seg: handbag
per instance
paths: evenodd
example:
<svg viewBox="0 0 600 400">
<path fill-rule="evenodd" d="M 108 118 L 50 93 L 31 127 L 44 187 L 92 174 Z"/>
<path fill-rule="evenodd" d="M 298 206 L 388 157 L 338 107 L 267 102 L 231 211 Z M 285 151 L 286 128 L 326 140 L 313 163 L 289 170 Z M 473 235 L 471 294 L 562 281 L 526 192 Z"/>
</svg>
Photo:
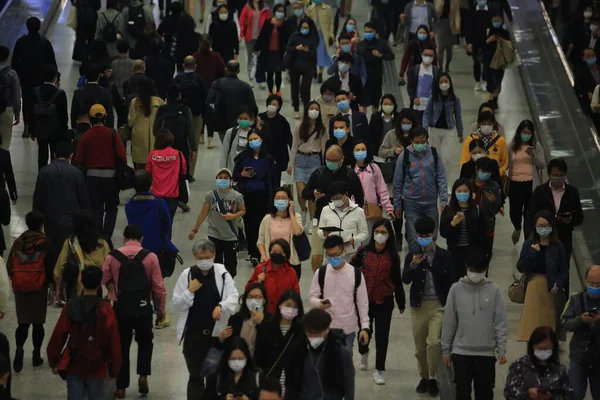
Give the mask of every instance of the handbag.
<svg viewBox="0 0 600 400">
<path fill-rule="evenodd" d="M 378 203 L 370 203 L 365 201 L 365 208 L 364 206 L 365 218 L 368 220 L 376 220 L 382 218 L 382 211 Z"/>
<path fill-rule="evenodd" d="M 527 278 L 527 274 L 524 273 L 519 277 L 514 276 L 514 280 L 512 284 L 508 287 L 508 296 L 511 301 L 517 304 L 524 304 L 525 297 L 528 280 Z"/>
<path fill-rule="evenodd" d="M 219 350 L 216 346 L 209 349 L 209 350 L 204 360 L 200 371 L 200 375 L 204 377 L 210 376 L 214 374 L 218 371 L 223 354 L 223 350 Z"/>
<path fill-rule="evenodd" d="M 300 261 L 305 261 L 309 259 L 311 255 L 312 249 L 308 238 L 305 232 L 301 233 L 303 234 L 293 236 L 293 244 L 297 254 Z"/>
<path fill-rule="evenodd" d="M 506 69 L 509 65 L 515 63 L 515 50 L 513 44 L 508 40 L 501 39 L 497 41 L 497 47 L 495 52 L 490 63 L 490 68 L 498 70 L 502 70 Z"/>
<path fill-rule="evenodd" d="M 383 162 L 376 163 L 379 167 L 382 173 L 385 183 L 392 183 L 396 166 L 396 161 L 394 160 L 396 159 L 388 158 Z"/>
<path fill-rule="evenodd" d="M 134 187 L 135 179 L 134 175 L 135 173 L 134 169 L 128 166 L 126 162 L 120 158 L 117 154 L 116 145 L 116 130 L 112 129 L 111 135 L 112 133 L 113 149 L 116 162 L 115 174 L 115 178 L 117 186 L 120 190 L 126 190 L 130 189 Z"/>
<path fill-rule="evenodd" d="M 182 152 L 179 152 L 180 161 L 179 180 L 179 195 L 178 200 L 186 204 L 189 202 L 189 189 L 186 177 L 187 178 L 186 174 L 182 174 L 183 168 L 183 156 Z"/>
</svg>

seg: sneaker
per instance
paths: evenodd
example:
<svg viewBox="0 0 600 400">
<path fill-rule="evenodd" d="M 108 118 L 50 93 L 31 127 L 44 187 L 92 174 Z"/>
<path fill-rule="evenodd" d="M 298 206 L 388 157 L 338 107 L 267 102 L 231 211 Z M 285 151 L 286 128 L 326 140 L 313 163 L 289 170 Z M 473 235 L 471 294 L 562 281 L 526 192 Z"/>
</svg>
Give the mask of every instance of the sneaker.
<svg viewBox="0 0 600 400">
<path fill-rule="evenodd" d="M 317 218 L 313 218 L 312 223 L 313 228 L 317 228 L 318 226 L 319 220 Z"/>
<path fill-rule="evenodd" d="M 278 91 L 276 92 L 277 96 L 282 97 L 281 91 Z"/>
<path fill-rule="evenodd" d="M 514 246 L 515 245 L 518 243 L 518 242 L 520 238 L 521 232 L 521 230 L 519 230 L 515 229 L 512 234 L 511 237 Z"/>
<path fill-rule="evenodd" d="M 259 88 L 262 89 L 266 89 L 266 83 L 259 83 Z"/>
<path fill-rule="evenodd" d="M 193 176 L 189 176 L 188 179 L 189 183 L 194 183 L 196 181 L 194 177 Z"/>
<path fill-rule="evenodd" d="M 29 136 L 28 127 L 29 126 L 25 125 L 22 135 L 22 138 L 28 138 Z"/>
<path fill-rule="evenodd" d="M 385 380 L 383 376 L 383 371 L 375 370 L 373 374 L 373 377 L 375 384 L 379 385 L 383 385 L 385 384 Z"/>
<path fill-rule="evenodd" d="M 417 387 L 416 388 L 416 392 L 419 393 L 427 393 L 428 389 L 428 380 L 426 379 L 421 379 Z"/>
<path fill-rule="evenodd" d="M 23 348 L 17 348 L 15 353 L 15 357 L 13 361 L 13 366 L 14 372 L 18 373 L 22 371 L 23 367 L 23 364 L 24 352 Z"/>
<path fill-rule="evenodd" d="M 254 268 L 259 264 L 259 260 L 256 258 L 251 258 L 250 261 L 251 267 Z"/>
<path fill-rule="evenodd" d="M 474 91 L 481 91 L 481 84 L 480 82 L 476 82 L 474 87 Z"/>
<path fill-rule="evenodd" d="M 359 369 L 364 371 L 368 369 L 368 353 L 364 354 L 363 353 L 360 357 L 359 365 Z"/>
<path fill-rule="evenodd" d="M 149 393 L 149 389 L 147 377 L 145 376 L 140 376 L 138 380 L 138 392 L 142 395 L 146 395 Z"/>
<path fill-rule="evenodd" d="M 296 112 L 294 118 L 296 120 L 300 120 L 300 113 L 298 112 Z"/>
<path fill-rule="evenodd" d="M 208 149 L 212 149 L 216 146 L 213 143 L 213 138 L 209 137 L 207 140 L 207 147 Z"/>
<path fill-rule="evenodd" d="M 317 83 L 323 83 L 323 75 L 322 73 L 318 73 L 318 76 Z"/>
<path fill-rule="evenodd" d="M 308 232 L 307 233 L 308 235 L 312 235 L 313 234 L 313 230 L 312 226 L 308 228 Z"/>
<path fill-rule="evenodd" d="M 114 397 L 118 399 L 124 399 L 125 397 L 125 389 L 117 389 L 114 393 Z"/>
<path fill-rule="evenodd" d="M 249 82 L 249 86 L 252 88 L 256 87 L 255 86 L 255 83 L 253 79 L 252 78 Z"/>
<path fill-rule="evenodd" d="M 204 135 L 201 135 L 199 139 L 199 144 L 203 144 L 205 143 L 205 139 Z"/>
<path fill-rule="evenodd" d="M 438 386 L 437 381 L 436 379 L 430 379 L 428 382 L 428 392 L 431 397 L 437 397 L 439 394 L 439 390 Z"/>
<path fill-rule="evenodd" d="M 167 315 L 163 320 L 159 321 L 157 320 L 155 327 L 155 329 L 162 329 L 167 327 L 170 326 L 170 320 Z"/>
<path fill-rule="evenodd" d="M 189 212 L 190 211 L 190 207 L 187 204 L 180 201 L 178 203 L 178 207 L 181 208 L 182 212 L 185 213 Z"/>
</svg>

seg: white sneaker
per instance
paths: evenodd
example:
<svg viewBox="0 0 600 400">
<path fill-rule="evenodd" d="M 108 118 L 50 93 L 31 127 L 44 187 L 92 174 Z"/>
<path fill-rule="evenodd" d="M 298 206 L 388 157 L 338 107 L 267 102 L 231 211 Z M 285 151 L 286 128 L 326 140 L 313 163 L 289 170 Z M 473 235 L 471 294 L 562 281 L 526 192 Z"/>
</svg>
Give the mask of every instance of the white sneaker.
<svg viewBox="0 0 600 400">
<path fill-rule="evenodd" d="M 264 90 L 265 88 L 266 90 L 266 83 L 259 83 L 259 88 Z"/>
<path fill-rule="evenodd" d="M 256 87 L 255 86 L 255 83 L 253 79 L 252 78 L 249 82 L 249 86 L 252 88 Z"/>
<path fill-rule="evenodd" d="M 480 82 L 476 82 L 474 87 L 474 91 L 481 91 L 481 87 Z"/>
<path fill-rule="evenodd" d="M 373 374 L 373 377 L 375 384 L 379 385 L 383 385 L 385 384 L 385 380 L 383 376 L 383 371 L 375 370 Z"/>
<path fill-rule="evenodd" d="M 312 235 L 313 231 L 313 230 L 312 226 L 308 228 L 308 232 L 307 233 L 308 235 Z"/>
<path fill-rule="evenodd" d="M 359 367 L 360 370 L 364 370 L 363 371 L 368 369 L 368 353 L 360 356 Z"/>
<path fill-rule="evenodd" d="M 312 220 L 312 224 L 313 228 L 317 228 L 318 226 L 318 221 L 319 223 L 318 219 L 314 218 Z"/>
</svg>

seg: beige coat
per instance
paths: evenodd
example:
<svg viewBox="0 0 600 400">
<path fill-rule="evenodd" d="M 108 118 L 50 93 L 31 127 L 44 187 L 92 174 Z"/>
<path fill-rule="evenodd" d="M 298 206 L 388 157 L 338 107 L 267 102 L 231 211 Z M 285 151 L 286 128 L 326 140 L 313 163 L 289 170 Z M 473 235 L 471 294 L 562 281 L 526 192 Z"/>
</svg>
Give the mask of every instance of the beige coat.
<svg viewBox="0 0 600 400">
<path fill-rule="evenodd" d="M 270 222 L 272 218 L 271 214 L 267 214 L 263 219 L 260 225 L 259 229 L 257 245 L 259 244 L 263 244 L 268 254 L 269 245 L 271 241 L 270 228 Z M 293 231 L 290 236 L 287 240 L 289 242 L 291 250 L 291 256 L 289 260 L 290 265 L 300 265 L 301 263 L 298 257 L 296 250 L 294 246 L 293 237 Z M 302 225 L 302 218 L 300 213 L 295 213 L 296 220 L 301 227 Z"/>
<path fill-rule="evenodd" d="M 154 148 L 154 132 L 152 131 L 156 114 L 159 107 L 165 104 L 161 98 L 154 96 L 152 98 L 152 110 L 150 116 L 145 116 L 143 112 L 137 105 L 137 98 L 134 98 L 131 102 L 128 119 L 128 124 L 132 129 L 131 137 L 132 159 L 134 163 L 145 164 L 150 151 Z"/>
<path fill-rule="evenodd" d="M 397 137 L 394 128 L 386 133 L 383 140 L 378 152 L 379 157 L 386 159 L 389 158 L 396 158 L 398 155 L 394 152 L 398 146 L 403 147 L 403 142 L 399 141 Z"/>
<path fill-rule="evenodd" d="M 333 24 L 333 15 L 331 6 L 323 3 L 319 4 L 312 3 L 306 10 L 307 16 L 311 18 L 315 23 L 319 25 L 323 34 L 324 38 L 326 42 L 326 47 L 328 47 L 328 42 L 329 38 L 334 37 Z M 318 18 L 316 17 L 318 12 Z"/>
</svg>

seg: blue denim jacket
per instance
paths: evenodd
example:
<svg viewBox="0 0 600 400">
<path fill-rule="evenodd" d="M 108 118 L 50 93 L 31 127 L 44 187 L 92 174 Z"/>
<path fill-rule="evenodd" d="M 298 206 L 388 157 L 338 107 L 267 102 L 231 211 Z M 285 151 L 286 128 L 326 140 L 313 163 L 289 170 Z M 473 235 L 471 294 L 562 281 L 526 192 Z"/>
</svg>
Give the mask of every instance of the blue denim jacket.
<svg viewBox="0 0 600 400">
<path fill-rule="evenodd" d="M 456 125 L 458 137 L 463 137 L 462 109 L 459 98 L 455 96 L 454 100 L 448 97 L 445 101 L 445 105 L 446 109 L 445 112 L 448 128 L 449 129 L 454 129 Z M 443 97 L 440 94 L 438 97 L 429 102 L 423 116 L 423 127 L 428 128 L 435 125 L 441 114 L 444 103 Z"/>
</svg>

